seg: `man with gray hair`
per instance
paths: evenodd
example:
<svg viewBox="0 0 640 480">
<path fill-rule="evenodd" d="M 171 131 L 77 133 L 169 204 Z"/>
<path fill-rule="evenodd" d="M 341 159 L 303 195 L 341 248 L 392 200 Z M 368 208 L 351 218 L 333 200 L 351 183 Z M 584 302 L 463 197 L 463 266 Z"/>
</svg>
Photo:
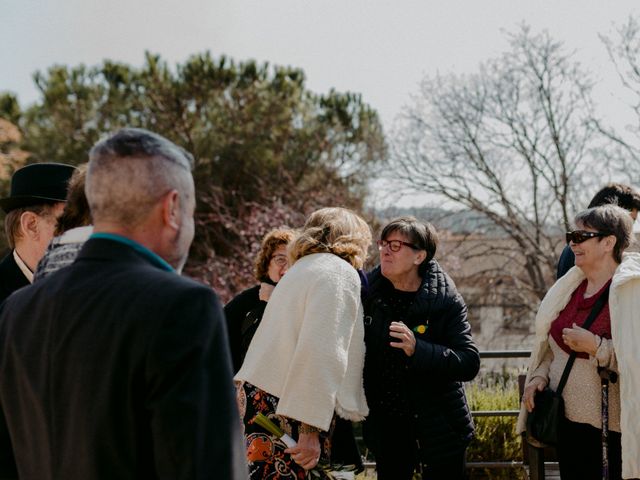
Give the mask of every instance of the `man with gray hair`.
<svg viewBox="0 0 640 480">
<path fill-rule="evenodd" d="M 189 154 L 161 136 L 139 129 L 125 129 L 92 147 L 85 190 L 94 221 L 94 233 L 84 245 L 75 263 L 14 294 L 0 310 L 0 478 L 109 480 L 114 479 L 246 479 L 247 473 L 222 311 L 212 289 L 177 275 L 184 265 L 194 233 L 195 194 Z"/>
</svg>

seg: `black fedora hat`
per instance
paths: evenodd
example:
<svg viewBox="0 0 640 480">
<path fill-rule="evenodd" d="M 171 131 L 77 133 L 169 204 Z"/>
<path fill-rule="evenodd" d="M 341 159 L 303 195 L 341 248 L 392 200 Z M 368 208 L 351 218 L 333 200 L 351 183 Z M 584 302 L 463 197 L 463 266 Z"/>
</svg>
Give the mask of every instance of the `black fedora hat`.
<svg viewBox="0 0 640 480">
<path fill-rule="evenodd" d="M 26 166 L 16 171 L 12 176 L 10 197 L 0 199 L 0 207 L 6 212 L 19 208 L 42 203 L 61 202 L 66 200 L 68 181 L 75 170 L 74 166 L 56 163 L 34 163 Z"/>
</svg>

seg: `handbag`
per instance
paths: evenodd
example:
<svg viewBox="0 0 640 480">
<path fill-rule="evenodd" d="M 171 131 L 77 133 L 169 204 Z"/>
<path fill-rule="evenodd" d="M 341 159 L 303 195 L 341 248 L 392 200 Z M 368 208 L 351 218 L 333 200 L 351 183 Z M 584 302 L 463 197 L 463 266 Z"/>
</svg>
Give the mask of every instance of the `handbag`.
<svg viewBox="0 0 640 480">
<path fill-rule="evenodd" d="M 548 445 L 556 445 L 558 441 L 558 428 L 564 415 L 564 401 L 561 395 L 562 391 L 554 391 L 547 387 L 540 391 L 536 392 L 534 401 L 535 405 L 534 410 L 527 416 L 527 434 L 539 441 Z"/>
<path fill-rule="evenodd" d="M 556 445 L 558 442 L 558 436 L 560 423 L 564 417 L 565 410 L 562 392 L 566 384 L 571 369 L 576 359 L 577 353 L 572 351 L 567 362 L 556 391 L 547 387 L 541 391 L 536 392 L 534 399 L 535 406 L 532 412 L 528 414 L 527 421 L 527 434 L 539 441 L 548 445 Z M 604 306 L 608 299 L 609 287 L 607 287 L 593 307 L 588 317 L 582 327 L 588 330 Z"/>
</svg>

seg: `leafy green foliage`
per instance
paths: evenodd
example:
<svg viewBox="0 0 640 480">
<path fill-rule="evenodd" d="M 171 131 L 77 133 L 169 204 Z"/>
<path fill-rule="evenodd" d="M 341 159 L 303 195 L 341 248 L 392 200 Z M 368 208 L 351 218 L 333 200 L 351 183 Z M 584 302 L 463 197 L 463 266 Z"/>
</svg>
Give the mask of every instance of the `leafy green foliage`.
<svg viewBox="0 0 640 480">
<path fill-rule="evenodd" d="M 484 417 L 475 419 L 476 429 L 476 436 L 467 449 L 467 462 L 499 462 L 522 461 L 522 446 L 520 436 L 515 433 L 516 417 Z M 516 380 L 518 372 L 505 370 L 498 372 L 487 372 L 479 377 L 472 383 L 466 386 L 466 391 L 469 407 L 472 411 L 489 410 L 513 410 L 519 408 L 518 385 Z M 469 469 L 469 480 L 526 480 L 526 475 L 523 469 L 518 467 L 506 469 Z M 373 461 L 362 441 L 361 424 L 354 424 L 354 433 L 360 441 L 359 446 L 361 453 L 365 455 L 366 461 Z M 356 477 L 356 480 L 376 479 L 375 470 L 367 469 Z M 422 477 L 416 472 L 413 479 L 418 480 Z"/>
<path fill-rule="evenodd" d="M 322 96 L 306 90 L 304 73 L 299 69 L 256 64 L 252 61 L 237 63 L 224 56 L 215 59 L 208 53 L 199 54 L 172 68 L 157 55 L 147 53 L 144 64 L 140 69 L 108 60 L 97 66 L 54 66 L 33 76 L 42 99 L 20 115 L 19 124 L 24 134 L 23 149 L 32 153 L 32 161 L 54 161 L 76 164 L 86 162 L 89 149 L 103 134 L 125 126 L 146 128 L 166 136 L 192 153 L 196 160 L 194 175 L 198 192 L 197 231 L 188 272 L 217 287 L 224 298 L 250 283 L 251 261 L 263 234 L 282 223 L 298 227 L 308 212 L 322 206 L 341 205 L 359 209 L 375 166 L 386 159 L 386 151 L 381 127 L 376 113 L 356 94 L 332 91 Z M 0 99 L 0 112 L 14 112 L 10 101 Z"/>
<path fill-rule="evenodd" d="M 19 120 L 21 114 L 21 110 L 16 96 L 12 94 L 8 93 L 0 93 L 0 117 L 10 122 L 15 123 Z"/>
<path fill-rule="evenodd" d="M 476 436 L 469 446 L 467 452 L 467 461 L 471 462 L 506 461 L 522 461 L 522 446 L 520 436 L 515 433 L 516 417 L 482 417 L 474 419 L 476 426 Z M 474 411 L 485 410 L 513 410 L 519 408 L 518 384 L 511 376 L 484 376 L 466 388 L 470 409 Z M 508 469 L 494 469 L 472 470 L 470 479 L 483 479 L 488 478 L 494 480 L 502 479 L 509 480 L 526 478 L 523 469 L 512 468 Z"/>
</svg>

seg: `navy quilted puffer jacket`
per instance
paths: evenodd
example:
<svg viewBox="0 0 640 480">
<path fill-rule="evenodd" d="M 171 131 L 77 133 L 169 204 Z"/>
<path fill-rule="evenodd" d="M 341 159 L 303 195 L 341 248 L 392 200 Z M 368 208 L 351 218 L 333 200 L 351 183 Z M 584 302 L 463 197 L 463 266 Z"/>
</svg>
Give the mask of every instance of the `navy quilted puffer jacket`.
<svg viewBox="0 0 640 480">
<path fill-rule="evenodd" d="M 407 325 L 426 325 L 424 333 L 415 332 L 416 348 L 414 355 L 408 360 L 404 389 L 415 428 L 422 461 L 429 462 L 441 455 L 445 455 L 464 449 L 473 437 L 474 429 L 462 382 L 472 380 L 478 373 L 480 362 L 478 350 L 472 340 L 470 326 L 467 320 L 467 308 L 450 277 L 444 272 L 436 261 L 432 260 L 428 263 L 422 284 L 406 313 Z M 389 340 L 388 330 L 390 322 L 395 320 L 393 309 L 385 304 L 384 291 L 393 287 L 377 267 L 368 275 L 369 289 L 365 303 L 365 341 L 367 345 L 364 375 L 365 389 L 368 400 L 373 399 L 384 387 L 379 376 L 384 358 L 383 351 Z M 368 428 L 369 442 L 375 442 L 375 429 Z M 370 403 L 371 416 L 386 414 L 374 409 Z"/>
</svg>

